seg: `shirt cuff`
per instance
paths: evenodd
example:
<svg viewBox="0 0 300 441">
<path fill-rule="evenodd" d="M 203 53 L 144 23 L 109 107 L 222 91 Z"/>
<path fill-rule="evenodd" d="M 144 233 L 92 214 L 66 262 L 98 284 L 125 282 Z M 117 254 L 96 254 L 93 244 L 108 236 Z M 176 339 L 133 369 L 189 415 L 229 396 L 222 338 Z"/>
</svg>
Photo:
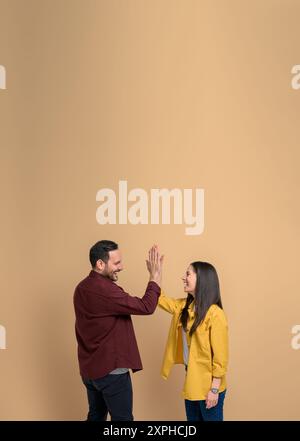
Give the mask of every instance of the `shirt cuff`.
<svg viewBox="0 0 300 441">
<path fill-rule="evenodd" d="M 149 281 L 148 283 L 148 287 L 155 291 L 156 294 L 159 295 L 160 295 L 161 291 L 161 289 L 159 285 L 155 282 L 153 281 Z"/>
</svg>

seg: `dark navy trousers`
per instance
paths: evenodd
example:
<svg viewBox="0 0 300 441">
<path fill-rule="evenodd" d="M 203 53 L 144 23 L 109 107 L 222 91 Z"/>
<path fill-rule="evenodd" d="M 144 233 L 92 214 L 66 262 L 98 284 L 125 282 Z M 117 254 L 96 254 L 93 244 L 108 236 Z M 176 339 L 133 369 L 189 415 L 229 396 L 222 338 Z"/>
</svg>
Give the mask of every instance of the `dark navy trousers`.
<svg viewBox="0 0 300 441">
<path fill-rule="evenodd" d="M 86 387 L 89 407 L 87 421 L 106 421 L 109 412 L 112 421 L 130 421 L 134 420 L 132 412 L 133 410 L 132 387 L 130 373 L 129 372 L 122 374 L 109 374 L 101 378 L 93 380 L 81 378 Z"/>
</svg>

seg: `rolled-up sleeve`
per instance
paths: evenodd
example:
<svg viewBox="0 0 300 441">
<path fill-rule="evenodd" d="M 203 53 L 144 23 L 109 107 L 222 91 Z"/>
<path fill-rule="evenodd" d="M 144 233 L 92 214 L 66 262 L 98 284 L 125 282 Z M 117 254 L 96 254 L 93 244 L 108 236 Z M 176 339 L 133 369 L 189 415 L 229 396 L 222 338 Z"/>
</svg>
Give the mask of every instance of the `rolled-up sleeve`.
<svg viewBox="0 0 300 441">
<path fill-rule="evenodd" d="M 228 325 L 226 317 L 223 310 L 218 308 L 219 309 L 215 310 L 211 318 L 210 340 L 211 344 L 213 360 L 212 358 L 212 373 L 213 377 L 220 378 L 224 376 L 227 371 L 229 354 L 228 345 Z"/>
</svg>

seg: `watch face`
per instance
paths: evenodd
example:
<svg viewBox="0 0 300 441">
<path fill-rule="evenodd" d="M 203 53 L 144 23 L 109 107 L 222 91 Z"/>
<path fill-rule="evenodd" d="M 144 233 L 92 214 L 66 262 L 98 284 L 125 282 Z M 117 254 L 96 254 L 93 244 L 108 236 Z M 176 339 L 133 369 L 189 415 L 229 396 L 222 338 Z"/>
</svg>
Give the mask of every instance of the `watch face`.
<svg viewBox="0 0 300 441">
<path fill-rule="evenodd" d="M 219 390 L 215 388 L 212 388 L 211 391 L 216 394 L 220 391 Z"/>
</svg>

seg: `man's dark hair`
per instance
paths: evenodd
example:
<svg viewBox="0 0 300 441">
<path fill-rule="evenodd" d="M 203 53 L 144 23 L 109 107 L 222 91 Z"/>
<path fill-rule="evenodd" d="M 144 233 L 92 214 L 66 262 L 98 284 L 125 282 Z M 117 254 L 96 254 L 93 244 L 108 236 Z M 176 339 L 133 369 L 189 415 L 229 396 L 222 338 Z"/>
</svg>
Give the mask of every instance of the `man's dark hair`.
<svg viewBox="0 0 300 441">
<path fill-rule="evenodd" d="M 100 259 L 104 261 L 106 264 L 109 259 L 109 251 L 112 251 L 118 249 L 118 244 L 112 241 L 106 240 L 101 240 L 92 246 L 90 250 L 89 255 L 90 262 L 93 268 L 96 266 L 96 262 Z"/>
</svg>

